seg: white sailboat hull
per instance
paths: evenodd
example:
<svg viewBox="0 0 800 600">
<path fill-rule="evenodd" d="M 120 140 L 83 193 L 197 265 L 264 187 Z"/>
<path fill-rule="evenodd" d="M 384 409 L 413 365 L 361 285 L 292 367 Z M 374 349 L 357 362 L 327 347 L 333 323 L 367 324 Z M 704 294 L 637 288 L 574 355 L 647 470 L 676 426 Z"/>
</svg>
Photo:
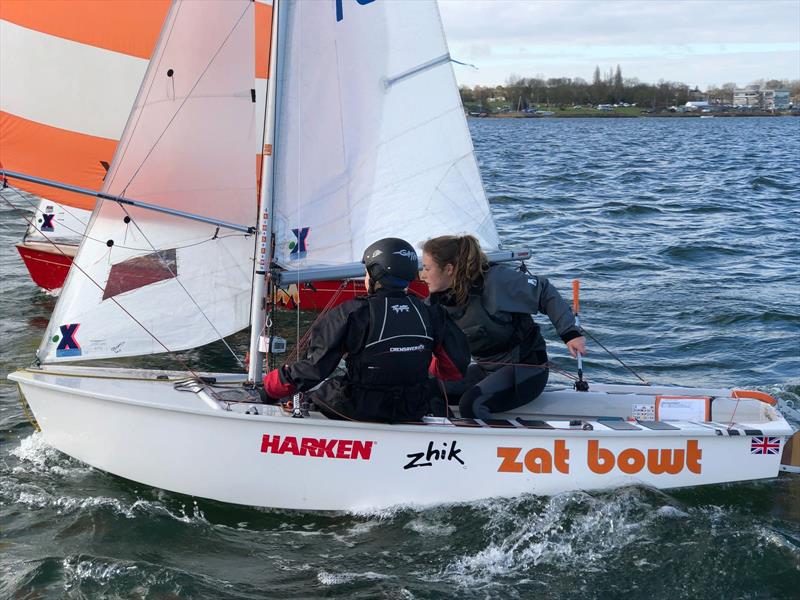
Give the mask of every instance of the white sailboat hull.
<svg viewBox="0 0 800 600">
<path fill-rule="evenodd" d="M 445 419 L 423 425 L 391 425 L 330 421 L 316 414 L 295 420 L 275 406 L 237 404 L 226 406 L 205 392 L 177 391 L 174 380 L 155 380 L 162 371 L 26 370 L 9 375 L 17 382 L 35 415 L 47 442 L 61 451 L 96 468 L 151 486 L 223 502 L 266 507 L 326 510 L 366 510 L 401 504 L 426 505 L 530 494 L 550 495 L 572 490 L 592 490 L 634 485 L 669 488 L 776 477 L 784 438 L 793 430 L 775 409 L 752 400 L 742 400 L 735 410 L 758 418 L 754 423 L 672 422 L 670 430 L 653 430 L 634 422 L 631 430 L 617 430 L 596 420 L 582 421 L 593 429 L 569 428 L 569 421 L 547 420 L 552 429 L 512 428 L 455 426 Z M 570 412 L 569 403 L 581 407 L 572 390 L 545 392 L 544 404 L 561 401 L 561 413 Z M 615 399 L 621 411 L 645 395 L 598 392 L 607 396 L 604 411 L 611 412 Z M 754 440 L 771 439 L 781 445 L 775 452 L 753 453 Z M 244 414 L 254 407 L 262 414 Z M 520 413 L 531 412 L 535 402 Z"/>
</svg>

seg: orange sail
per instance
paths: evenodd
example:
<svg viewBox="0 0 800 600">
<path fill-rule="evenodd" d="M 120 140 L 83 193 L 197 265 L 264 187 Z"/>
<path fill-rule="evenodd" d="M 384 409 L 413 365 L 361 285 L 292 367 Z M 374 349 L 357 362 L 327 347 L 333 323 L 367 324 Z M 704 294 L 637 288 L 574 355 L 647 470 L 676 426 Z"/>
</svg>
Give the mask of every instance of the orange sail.
<svg viewBox="0 0 800 600">
<path fill-rule="evenodd" d="M 43 0 L 28 2 L 12 0 L 0 3 L 0 158 L 1 168 L 99 191 L 130 112 L 169 7 L 169 0 L 116 0 L 112 3 L 101 0 Z M 13 186 L 70 207 L 92 210 L 95 198 L 10 179 Z"/>
</svg>

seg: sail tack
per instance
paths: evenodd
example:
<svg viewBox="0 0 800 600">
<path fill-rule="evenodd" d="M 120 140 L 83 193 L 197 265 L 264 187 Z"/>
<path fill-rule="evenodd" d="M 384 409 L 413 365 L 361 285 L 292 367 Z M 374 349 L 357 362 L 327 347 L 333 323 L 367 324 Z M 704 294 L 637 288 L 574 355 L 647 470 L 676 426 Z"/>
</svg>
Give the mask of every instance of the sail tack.
<svg viewBox="0 0 800 600">
<path fill-rule="evenodd" d="M 100 189 L 143 77 L 169 7 L 169 0 L 99 2 L 91 0 L 39 0 L 35 2 L 0 2 L 0 164 L 3 168 L 95 190 Z M 68 207 L 92 210 L 94 198 L 13 180 L 13 185 Z"/>
<path fill-rule="evenodd" d="M 277 260 L 283 267 L 304 269 L 358 263 L 364 248 L 377 239 L 389 236 L 402 237 L 418 247 L 427 238 L 441 234 L 470 233 L 477 236 L 485 250 L 497 249 L 499 242 L 481 182 L 452 69 L 436 2 L 423 0 L 412 2 L 335 2 L 341 10 L 333 10 L 333 2 L 285 2 L 286 19 L 281 21 L 283 59 L 279 63 L 279 100 L 276 151 L 276 181 L 274 219 Z"/>
<path fill-rule="evenodd" d="M 237 223 L 256 224 L 256 178 L 253 166 L 258 122 L 253 94 L 255 65 L 253 3 L 246 0 L 215 0 L 202 2 L 178 2 L 173 5 L 108 174 L 102 191 L 178 210 Z M 248 326 L 254 237 L 215 229 L 210 225 L 104 201 L 96 208 L 50 324 L 50 330 L 40 350 L 40 358 L 46 362 L 128 356 L 197 347 Z"/>
</svg>

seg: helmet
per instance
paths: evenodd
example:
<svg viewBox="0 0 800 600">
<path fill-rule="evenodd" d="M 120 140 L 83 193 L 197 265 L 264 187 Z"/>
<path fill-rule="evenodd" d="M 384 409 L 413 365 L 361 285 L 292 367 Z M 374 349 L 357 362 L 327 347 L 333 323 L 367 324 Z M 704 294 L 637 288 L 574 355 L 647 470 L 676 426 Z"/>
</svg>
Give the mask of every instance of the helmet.
<svg viewBox="0 0 800 600">
<path fill-rule="evenodd" d="M 415 250 L 407 241 L 397 238 L 384 238 L 373 243 L 365 250 L 362 261 L 370 278 L 375 281 L 383 280 L 382 284 L 388 284 L 392 287 L 404 287 L 411 281 L 417 279 L 419 269 L 417 255 Z"/>
</svg>

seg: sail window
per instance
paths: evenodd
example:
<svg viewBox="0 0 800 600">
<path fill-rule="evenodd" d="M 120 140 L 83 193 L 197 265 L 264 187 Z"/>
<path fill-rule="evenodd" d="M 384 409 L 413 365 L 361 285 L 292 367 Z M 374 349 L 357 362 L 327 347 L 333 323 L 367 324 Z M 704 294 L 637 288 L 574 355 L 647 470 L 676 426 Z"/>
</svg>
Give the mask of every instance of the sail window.
<svg viewBox="0 0 800 600">
<path fill-rule="evenodd" d="M 103 300 L 161 281 L 176 278 L 178 273 L 176 253 L 176 249 L 168 249 L 121 262 L 112 266 L 109 275 L 103 294 Z"/>
</svg>

